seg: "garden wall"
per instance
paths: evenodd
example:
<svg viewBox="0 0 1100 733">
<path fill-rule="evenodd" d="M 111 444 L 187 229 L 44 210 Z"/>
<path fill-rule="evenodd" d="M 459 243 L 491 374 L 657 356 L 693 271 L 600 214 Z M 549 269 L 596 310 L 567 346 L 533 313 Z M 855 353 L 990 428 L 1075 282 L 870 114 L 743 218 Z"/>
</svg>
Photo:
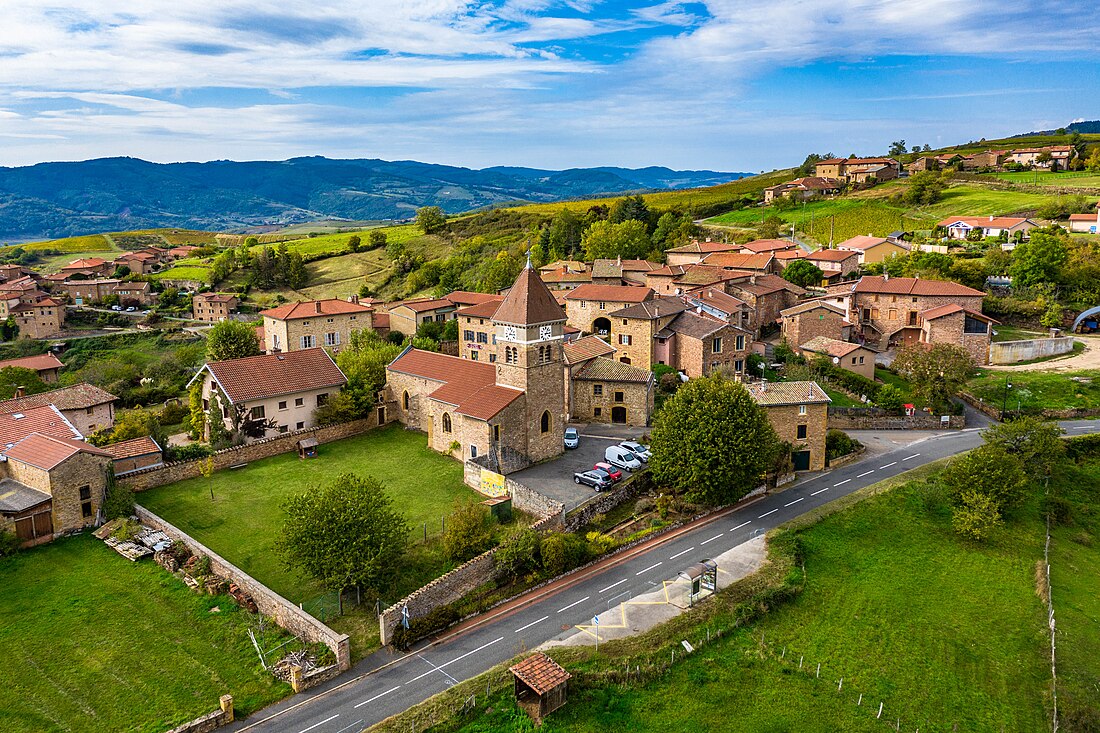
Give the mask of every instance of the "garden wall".
<svg viewBox="0 0 1100 733">
<path fill-rule="evenodd" d="M 311 643 L 321 643 L 328 647 L 334 654 L 341 671 L 350 668 L 351 662 L 349 636 L 338 633 L 247 574 L 173 525 L 139 505 L 135 505 L 135 514 L 143 525 L 162 531 L 172 539 L 184 542 L 194 554 L 209 557 L 212 572 L 235 583 L 254 600 L 260 613 L 273 618 L 279 626 Z"/>
<path fill-rule="evenodd" d="M 323 444 L 362 434 L 378 426 L 376 411 L 372 411 L 371 417 L 365 419 L 285 433 L 243 445 L 218 451 L 213 454 L 215 471 L 297 450 L 297 442 L 304 438 L 313 437 Z M 118 478 L 118 483 L 137 491 L 142 491 L 183 480 L 201 476 L 200 465 L 205 459 L 167 463 L 162 466 L 134 471 Z"/>
<path fill-rule="evenodd" d="M 649 491 L 653 485 L 648 472 L 641 472 L 634 475 L 611 491 L 601 493 L 575 509 L 566 516 L 563 523 L 563 530 L 567 532 L 573 532 L 591 523 L 592 519 L 598 514 L 603 514 L 640 495 Z"/>
<path fill-rule="evenodd" d="M 895 415 L 879 408 L 857 408 L 829 407 L 827 427 L 831 429 L 848 430 L 922 430 L 963 429 L 966 424 L 965 415 L 948 415 L 946 423 L 938 416 L 921 412 L 913 415 Z"/>
<path fill-rule="evenodd" d="M 1011 364 L 1070 353 L 1073 351 L 1075 339 L 1071 337 L 1050 338 L 1000 342 L 992 342 L 989 348 L 990 364 Z"/>
<path fill-rule="evenodd" d="M 234 703 L 231 695 L 224 695 L 220 700 L 220 709 L 197 718 L 172 729 L 169 733 L 209 733 L 234 721 Z"/>
<path fill-rule="evenodd" d="M 1007 420 L 1021 415 L 1036 415 L 1048 419 L 1061 420 L 1084 419 L 1100 417 L 1100 408 L 1074 408 L 1058 410 L 1044 408 L 1042 409 L 1007 410 L 1004 415 Z M 962 392 L 958 395 L 963 401 L 992 418 L 999 421 L 1002 416 L 1000 404 L 984 402 L 979 398 L 968 392 Z"/>
</svg>

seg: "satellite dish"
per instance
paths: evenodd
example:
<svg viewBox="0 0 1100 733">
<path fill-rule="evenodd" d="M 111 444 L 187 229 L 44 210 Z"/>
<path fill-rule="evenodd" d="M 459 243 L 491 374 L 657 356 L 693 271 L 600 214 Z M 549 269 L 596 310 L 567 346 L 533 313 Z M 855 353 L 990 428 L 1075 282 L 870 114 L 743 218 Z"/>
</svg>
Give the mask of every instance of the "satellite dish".
<svg viewBox="0 0 1100 733">
<path fill-rule="evenodd" d="M 832 359 L 832 363 L 837 366 L 840 362 L 840 361 L 839 357 L 834 356 Z"/>
</svg>

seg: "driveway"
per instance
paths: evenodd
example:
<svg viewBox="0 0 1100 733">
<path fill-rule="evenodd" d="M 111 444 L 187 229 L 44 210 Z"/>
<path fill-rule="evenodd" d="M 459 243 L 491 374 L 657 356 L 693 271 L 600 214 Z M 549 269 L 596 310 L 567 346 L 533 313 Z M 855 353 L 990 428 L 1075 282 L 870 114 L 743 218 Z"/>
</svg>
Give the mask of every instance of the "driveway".
<svg viewBox="0 0 1100 733">
<path fill-rule="evenodd" d="M 567 512 L 591 497 L 595 493 L 591 487 L 574 484 L 573 473 L 591 469 L 593 464 L 604 459 L 604 452 L 607 447 L 626 439 L 635 439 L 646 432 L 647 428 L 597 424 L 571 424 L 581 435 L 579 448 L 568 450 L 560 457 L 509 475 L 512 479 L 564 504 Z"/>
</svg>

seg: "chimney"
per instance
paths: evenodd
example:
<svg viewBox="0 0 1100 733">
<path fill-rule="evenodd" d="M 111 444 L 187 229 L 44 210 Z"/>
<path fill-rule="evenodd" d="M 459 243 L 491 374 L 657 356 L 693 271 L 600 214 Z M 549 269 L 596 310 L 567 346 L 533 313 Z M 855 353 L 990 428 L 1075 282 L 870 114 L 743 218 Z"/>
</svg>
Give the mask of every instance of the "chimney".
<svg viewBox="0 0 1100 733">
<path fill-rule="evenodd" d="M 318 314 L 322 313 L 322 305 L 320 300 L 316 301 L 315 302 L 315 309 Z"/>
<path fill-rule="evenodd" d="M 711 242 L 711 238 L 710 237 L 706 237 L 705 240 L 706 243 L 710 243 Z"/>
<path fill-rule="evenodd" d="M 994 215 L 990 215 L 989 217 L 989 221 L 992 222 L 994 219 L 995 218 Z"/>
<path fill-rule="evenodd" d="M 620 268 L 622 264 L 622 260 L 621 255 L 618 255 L 617 258 L 617 264 Z"/>
<path fill-rule="evenodd" d="M 26 393 L 25 386 L 17 386 L 14 394 L 14 398 L 20 398 L 24 397 Z"/>
<path fill-rule="evenodd" d="M 757 281 L 756 275 L 755 273 L 750 275 L 750 284 L 751 284 L 755 285 Z"/>
<path fill-rule="evenodd" d="M 347 299 L 349 303 L 358 304 L 359 302 L 359 296 L 356 294 L 349 295 Z"/>
<path fill-rule="evenodd" d="M 889 280 L 889 274 L 884 268 L 883 273 L 883 280 L 884 282 Z"/>
</svg>

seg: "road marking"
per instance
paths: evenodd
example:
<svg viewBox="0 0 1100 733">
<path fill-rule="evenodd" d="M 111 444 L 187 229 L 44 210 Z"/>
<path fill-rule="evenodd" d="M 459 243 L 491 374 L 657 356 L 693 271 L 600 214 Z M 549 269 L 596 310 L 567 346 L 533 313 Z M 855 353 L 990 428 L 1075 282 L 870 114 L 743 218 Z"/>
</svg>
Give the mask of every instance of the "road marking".
<svg viewBox="0 0 1100 733">
<path fill-rule="evenodd" d="M 746 526 L 751 523 L 751 521 L 747 521 L 729 530 L 731 532 Z"/>
<path fill-rule="evenodd" d="M 903 459 L 901 460 L 906 461 L 919 456 L 922 454 L 917 453 L 919 454 L 914 454 Z"/>
<path fill-rule="evenodd" d="M 897 463 L 897 461 L 894 461 L 879 468 L 878 470 L 882 470 L 887 468 Z"/>
<path fill-rule="evenodd" d="M 1072 428 L 1074 430 L 1087 430 L 1091 429 L 1091 426 L 1077 426 Z"/>
<path fill-rule="evenodd" d="M 663 564 L 663 561 L 658 561 L 658 562 L 636 573 L 635 575 L 638 576 Z"/>
<path fill-rule="evenodd" d="M 861 478 L 869 475 L 873 473 L 874 469 L 871 470 L 858 475 L 856 478 Z"/>
<path fill-rule="evenodd" d="M 369 699 L 354 706 L 354 708 L 358 708 L 364 705 L 366 705 L 374 701 L 399 689 L 400 689 L 400 685 L 392 688 Z"/>
<path fill-rule="evenodd" d="M 557 613 L 560 613 L 588 600 L 591 596 L 587 596 L 583 598 L 558 610 Z"/>
<path fill-rule="evenodd" d="M 761 519 L 774 513 L 778 511 L 780 509 L 776 508 L 759 516 L 758 519 Z"/>
<path fill-rule="evenodd" d="M 833 488 L 838 487 L 851 481 L 851 479 L 845 479 L 832 486 L 835 487 Z"/>
<path fill-rule="evenodd" d="M 598 593 L 602 593 L 623 583 L 627 582 L 628 578 L 625 578 L 612 584 L 598 591 Z"/>
<path fill-rule="evenodd" d="M 829 486 L 818 491 L 811 493 L 810 496 L 815 496 L 819 494 L 829 490 Z"/>
<path fill-rule="evenodd" d="M 498 637 L 498 638 L 452 660 L 434 669 L 420 675 L 404 683 L 406 686 L 418 681 L 438 670 L 442 669 L 484 649 L 504 639 L 504 637 Z"/>
<path fill-rule="evenodd" d="M 680 556 L 681 556 L 695 549 L 694 546 L 691 547 L 676 554 L 670 557 L 669 560 L 673 560 Z"/>
<path fill-rule="evenodd" d="M 967 428 L 960 431 L 961 432 L 970 432 L 980 430 L 980 428 Z"/>
<path fill-rule="evenodd" d="M 442 668 L 437 666 L 429 660 L 425 658 L 422 655 L 418 654 L 416 656 L 437 671 L 441 672 L 445 677 L 450 680 L 452 684 L 456 684 L 459 682 L 455 678 L 443 670 Z"/>
<path fill-rule="evenodd" d="M 800 498 L 795 500 L 791 502 L 784 505 L 786 507 L 792 506 L 793 505 L 803 500 L 806 497 L 802 497 Z"/>
<path fill-rule="evenodd" d="M 719 533 L 719 534 L 712 537 L 700 543 L 702 545 L 706 544 L 721 537 L 723 533 Z"/>
<path fill-rule="evenodd" d="M 361 725 L 364 721 L 361 719 L 341 729 L 336 733 L 345 733 L 350 730 L 356 727 Z M 360 727 L 359 730 L 363 730 Z"/>
<path fill-rule="evenodd" d="M 333 720 L 339 716 L 339 714 L 336 714 L 328 718 L 304 729 L 299 733 L 305 733 Z"/>
<path fill-rule="evenodd" d="M 549 617 L 548 615 L 521 627 L 518 629 L 516 629 L 514 633 L 518 633 L 523 631 L 543 621 L 547 620 Z"/>
</svg>

